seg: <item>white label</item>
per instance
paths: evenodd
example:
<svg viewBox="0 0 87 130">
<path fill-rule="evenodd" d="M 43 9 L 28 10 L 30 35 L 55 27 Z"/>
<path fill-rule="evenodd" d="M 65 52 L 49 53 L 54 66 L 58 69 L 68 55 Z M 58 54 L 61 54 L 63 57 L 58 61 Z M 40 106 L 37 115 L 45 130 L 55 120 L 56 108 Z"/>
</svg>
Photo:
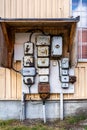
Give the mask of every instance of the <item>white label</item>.
<svg viewBox="0 0 87 130">
<path fill-rule="evenodd" d="M 49 58 L 38 58 L 38 67 L 48 67 L 49 65 Z"/>
<path fill-rule="evenodd" d="M 39 82 L 48 82 L 48 76 L 39 76 Z"/>
<path fill-rule="evenodd" d="M 41 75 L 49 75 L 49 68 L 38 68 L 38 74 Z"/>
<path fill-rule="evenodd" d="M 38 56 L 42 57 L 47 56 L 49 56 L 49 47 L 47 46 L 39 46 L 38 49 Z"/>
</svg>

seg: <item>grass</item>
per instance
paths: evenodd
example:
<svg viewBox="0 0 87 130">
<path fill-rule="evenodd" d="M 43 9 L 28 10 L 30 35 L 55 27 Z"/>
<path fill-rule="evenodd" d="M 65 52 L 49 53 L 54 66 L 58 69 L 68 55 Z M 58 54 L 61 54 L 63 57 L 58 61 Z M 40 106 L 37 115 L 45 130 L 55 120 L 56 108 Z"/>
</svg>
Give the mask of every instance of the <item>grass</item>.
<svg viewBox="0 0 87 130">
<path fill-rule="evenodd" d="M 75 116 L 71 117 L 73 116 L 66 118 L 66 119 L 69 124 L 73 124 L 77 123 L 82 120 L 85 120 L 87 117 L 84 115 L 77 115 L 79 116 Z"/>
<path fill-rule="evenodd" d="M 45 124 L 42 124 L 44 123 L 39 121 L 35 122 L 37 121 L 33 122 L 25 121 L 26 122 L 21 122 L 18 120 L 8 120 L 4 121 L 0 120 L 0 130 L 67 130 L 69 127 L 69 129 L 72 128 L 73 125 L 76 125 L 74 126 L 78 125 L 79 122 L 86 119 L 86 116 L 84 115 L 78 115 L 80 116 L 76 116 L 72 117 L 73 116 L 64 119 L 63 121 L 58 120 L 54 121 L 49 121 Z M 87 126 L 84 126 L 84 130 L 87 130 Z"/>
</svg>

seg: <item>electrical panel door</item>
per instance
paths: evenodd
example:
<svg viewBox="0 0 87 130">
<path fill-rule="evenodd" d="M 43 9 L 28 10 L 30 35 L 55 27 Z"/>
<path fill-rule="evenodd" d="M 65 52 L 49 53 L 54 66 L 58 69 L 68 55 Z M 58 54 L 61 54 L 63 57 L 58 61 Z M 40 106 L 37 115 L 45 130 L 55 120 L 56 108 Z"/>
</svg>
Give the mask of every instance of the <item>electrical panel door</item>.
<svg viewBox="0 0 87 130">
<path fill-rule="evenodd" d="M 35 44 L 40 45 L 50 45 L 50 36 L 45 36 L 41 35 L 43 36 L 38 36 L 37 39 L 37 43 Z"/>
<path fill-rule="evenodd" d="M 38 57 L 48 57 L 49 55 L 49 47 L 47 46 L 38 46 Z"/>
<path fill-rule="evenodd" d="M 28 42 L 24 43 L 24 54 L 27 55 L 33 55 L 34 49 L 34 44 L 31 42 Z"/>
<path fill-rule="evenodd" d="M 34 60 L 33 56 L 24 56 L 23 61 L 24 68 L 25 67 L 29 67 L 34 66 Z"/>
<path fill-rule="evenodd" d="M 38 58 L 38 67 L 48 67 L 49 65 L 49 58 Z"/>
<path fill-rule="evenodd" d="M 62 55 L 62 37 L 60 36 L 53 36 L 52 39 L 51 53 L 51 56 L 55 57 L 56 55 L 58 57 Z"/>
<path fill-rule="evenodd" d="M 36 72 L 35 67 L 31 67 L 27 68 L 28 67 L 23 67 L 23 73 L 22 71 L 24 77 L 25 76 L 35 76 Z"/>
</svg>

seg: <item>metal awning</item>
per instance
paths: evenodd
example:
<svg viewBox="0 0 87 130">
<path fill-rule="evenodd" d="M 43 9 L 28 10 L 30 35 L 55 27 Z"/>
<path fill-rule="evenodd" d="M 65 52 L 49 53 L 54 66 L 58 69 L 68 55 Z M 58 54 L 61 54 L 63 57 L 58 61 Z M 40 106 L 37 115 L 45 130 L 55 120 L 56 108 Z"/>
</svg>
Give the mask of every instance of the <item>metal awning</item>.
<svg viewBox="0 0 87 130">
<path fill-rule="evenodd" d="M 75 18 L 55 18 L 51 19 L 53 18 L 42 19 L 36 18 L 38 19 L 34 18 L 32 19 L 28 18 L 30 19 L 26 18 L 28 19 L 24 18 L 26 19 L 16 18 L 17 19 L 13 18 L 0 18 L 0 23 L 5 23 L 6 25 L 7 26 L 15 30 L 16 27 L 16 29 L 21 28 L 23 31 L 23 28 L 34 27 L 53 27 L 66 28 L 70 28 L 72 25 L 73 24 L 77 23 L 79 21 L 80 17 L 79 16 Z"/>
</svg>

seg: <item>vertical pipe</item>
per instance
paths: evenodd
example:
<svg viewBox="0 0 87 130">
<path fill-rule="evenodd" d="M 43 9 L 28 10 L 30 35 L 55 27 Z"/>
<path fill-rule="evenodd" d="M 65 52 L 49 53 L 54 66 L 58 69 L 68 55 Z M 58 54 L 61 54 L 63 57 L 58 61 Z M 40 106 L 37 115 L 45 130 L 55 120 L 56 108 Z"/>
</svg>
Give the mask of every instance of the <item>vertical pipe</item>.
<svg viewBox="0 0 87 130">
<path fill-rule="evenodd" d="M 43 101 L 43 113 L 44 123 L 46 123 L 46 118 L 45 107 L 45 101 Z"/>
<path fill-rule="evenodd" d="M 63 93 L 61 91 L 60 96 L 60 120 L 63 120 Z"/>
<path fill-rule="evenodd" d="M 22 107 L 21 110 L 21 119 L 19 120 L 23 120 L 22 121 L 26 119 L 26 115 L 25 102 L 25 93 L 22 93 L 22 94 L 21 107 Z"/>
</svg>

